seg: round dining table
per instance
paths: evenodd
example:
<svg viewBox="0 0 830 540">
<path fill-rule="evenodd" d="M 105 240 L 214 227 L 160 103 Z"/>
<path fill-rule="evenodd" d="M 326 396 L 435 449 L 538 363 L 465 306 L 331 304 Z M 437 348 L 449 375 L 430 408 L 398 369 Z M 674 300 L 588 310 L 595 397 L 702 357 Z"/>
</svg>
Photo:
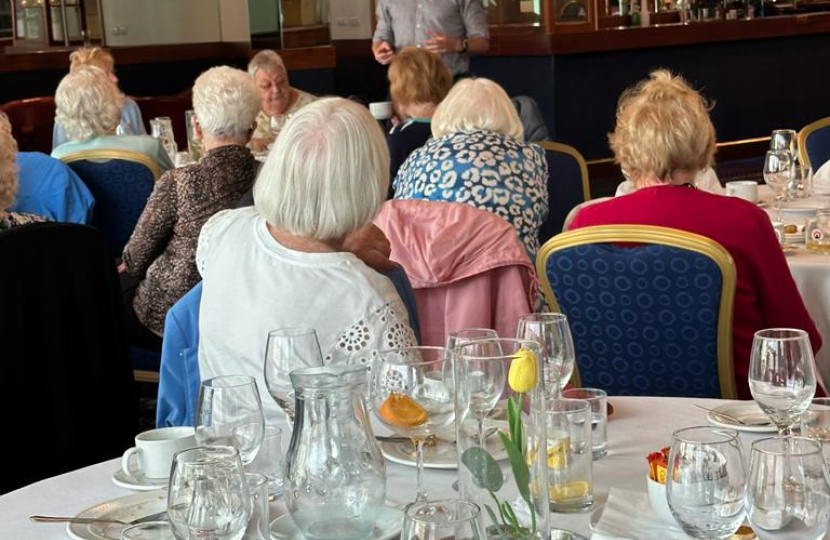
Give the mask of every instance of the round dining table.
<svg viewBox="0 0 830 540">
<path fill-rule="evenodd" d="M 696 406 L 711 408 L 730 403 L 724 400 L 696 398 L 611 397 L 608 402 L 614 407 L 607 426 L 609 452 L 605 458 L 593 462 L 594 506 L 585 512 L 573 514 L 551 514 L 552 527 L 573 531 L 591 537 L 591 516 L 595 519 L 611 487 L 644 493 L 647 489 L 648 454 L 670 444 L 673 431 L 685 427 L 708 424 L 707 412 Z M 35 523 L 28 520 L 28 515 L 39 514 L 73 516 L 92 506 L 136 493 L 113 484 L 112 476 L 120 467 L 121 457 L 41 481 L 0 496 L 0 538 L 11 540 L 62 540 L 68 537 L 66 523 Z M 390 505 L 402 505 L 412 501 L 415 495 L 415 468 L 387 461 L 387 500 Z M 455 470 L 425 469 L 424 481 L 430 499 L 454 498 L 456 494 L 451 487 L 457 475 Z M 741 432 L 740 436 L 744 451 L 748 455 L 751 441 L 765 435 Z M 287 512 L 280 498 L 271 504 L 271 520 Z M 7 466 L 14 466 L 13 456 L 7 459 Z M 59 451 L 60 442 L 56 441 L 55 451 Z"/>
</svg>

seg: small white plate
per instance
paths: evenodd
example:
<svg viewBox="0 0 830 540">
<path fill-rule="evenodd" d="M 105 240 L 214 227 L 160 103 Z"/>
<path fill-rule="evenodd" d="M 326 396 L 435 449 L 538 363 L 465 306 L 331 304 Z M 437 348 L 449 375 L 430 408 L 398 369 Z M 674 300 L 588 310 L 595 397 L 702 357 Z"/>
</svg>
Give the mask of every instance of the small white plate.
<svg viewBox="0 0 830 540">
<path fill-rule="evenodd" d="M 130 474 L 126 473 L 123 469 L 119 468 L 112 476 L 112 482 L 117 486 L 137 491 L 149 491 L 159 489 L 167 486 L 168 482 L 168 478 L 154 479 L 150 479 L 145 477 L 142 472 L 138 470 L 137 456 L 132 453 L 129 464 Z"/>
<path fill-rule="evenodd" d="M 77 517 L 112 519 L 127 522 L 131 522 L 166 510 L 167 504 L 167 493 L 163 491 L 155 491 L 130 495 L 101 503 L 79 513 Z M 93 523 L 89 524 L 67 523 L 67 534 L 75 540 L 119 540 L 121 532 L 124 526 L 114 523 Z"/>
<path fill-rule="evenodd" d="M 402 511 L 396 508 L 387 506 L 383 506 L 374 511 L 375 521 L 375 526 L 371 536 L 366 540 L 389 540 L 396 537 L 401 533 L 403 516 Z M 273 520 L 270 526 L 271 540 L 305 540 L 305 538 L 299 530 L 289 514 L 285 514 Z"/>
<path fill-rule="evenodd" d="M 739 431 L 760 433 L 777 432 L 776 426 L 772 424 L 766 415 L 758 406 L 754 401 L 744 401 L 744 402 L 724 404 L 714 408 L 713 411 L 708 413 L 708 421 L 714 425 Z M 725 417 L 717 414 L 722 412 L 746 422 L 748 422 L 752 425 L 736 424 Z"/>
<path fill-rule="evenodd" d="M 783 202 L 781 208 L 782 213 L 787 214 L 808 215 L 812 215 L 818 210 L 828 209 L 830 206 L 826 197 L 822 197 L 820 198 L 814 198 L 800 199 Z"/>
<path fill-rule="evenodd" d="M 437 438 L 436 444 L 424 446 L 424 467 L 435 469 L 457 469 L 458 452 L 455 443 Z M 414 446 L 412 442 L 380 442 L 380 448 L 385 458 L 392 462 L 409 466 L 416 466 L 416 459 Z M 497 462 L 509 458 L 498 436 L 494 434 L 486 439 L 486 449 Z"/>
</svg>

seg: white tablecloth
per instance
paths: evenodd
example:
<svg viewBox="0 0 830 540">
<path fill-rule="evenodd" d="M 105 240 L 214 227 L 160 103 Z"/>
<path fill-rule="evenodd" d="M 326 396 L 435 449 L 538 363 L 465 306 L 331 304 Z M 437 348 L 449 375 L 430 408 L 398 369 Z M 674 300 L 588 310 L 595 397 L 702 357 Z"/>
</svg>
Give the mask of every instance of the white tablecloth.
<svg viewBox="0 0 830 540">
<path fill-rule="evenodd" d="M 647 454 L 669 444 L 673 430 L 683 427 L 706 424 L 706 412 L 696 408 L 695 404 L 712 407 L 724 402 L 717 400 L 673 398 L 610 397 L 614 412 L 608 424 L 609 455 L 594 464 L 593 472 L 597 505 L 604 501 L 610 487 L 646 492 Z M 66 539 L 65 524 L 33 523 L 26 518 L 31 514 L 74 515 L 101 502 L 134 493 L 111 483 L 111 476 L 120 467 L 120 460 L 112 460 L 36 483 L 0 497 L 0 538 L 11 540 L 61 540 Z M 387 462 L 388 483 L 387 496 L 392 503 L 406 503 L 414 499 L 415 475 L 414 468 Z M 455 495 L 450 486 L 456 476 L 455 471 L 426 470 L 424 480 L 431 498 L 451 498 Z M 589 511 L 581 514 L 553 514 L 552 524 L 556 527 L 568 529 L 590 536 Z M 272 519 L 286 512 L 284 505 L 278 502 L 272 506 Z M 745 452 L 757 435 L 741 434 Z M 6 466 L 13 466 L 13 460 L 9 458 Z"/>
<path fill-rule="evenodd" d="M 830 386 L 830 256 L 808 252 L 803 244 L 799 244 L 799 250 L 786 255 L 792 275 L 807 308 L 822 338 L 823 345 L 816 356 L 816 362 L 821 373 L 825 385 Z M 803 213 L 791 214 L 784 209 L 782 217 L 785 222 L 790 223 L 802 224 L 805 216 Z M 762 200 L 770 201 L 772 197 L 771 190 L 765 186 L 760 186 L 759 195 Z M 810 200 L 821 200 L 828 203 L 828 196 L 813 196 Z M 775 211 L 770 204 L 766 210 L 771 217 L 775 216 Z"/>
</svg>

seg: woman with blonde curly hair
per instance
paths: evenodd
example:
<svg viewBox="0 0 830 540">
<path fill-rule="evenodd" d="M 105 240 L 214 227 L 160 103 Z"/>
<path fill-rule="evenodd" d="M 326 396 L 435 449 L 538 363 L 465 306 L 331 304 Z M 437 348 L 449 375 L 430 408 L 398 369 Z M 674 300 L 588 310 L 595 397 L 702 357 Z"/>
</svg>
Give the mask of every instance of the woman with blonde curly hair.
<svg viewBox="0 0 830 540">
<path fill-rule="evenodd" d="M 84 47 L 74 51 L 69 55 L 70 65 L 70 73 L 90 66 L 99 68 L 105 72 L 116 86 L 119 78 L 116 76 L 113 56 L 107 51 L 98 47 Z M 118 127 L 121 134 L 130 135 L 142 135 L 146 133 L 140 109 L 134 100 L 122 94 L 121 120 Z M 69 140 L 62 125 L 56 119 L 53 129 L 53 149 Z"/>
<path fill-rule="evenodd" d="M 93 66 L 87 66 L 69 73 L 63 78 L 56 91 L 56 121 L 62 125 L 69 141 L 53 149 L 52 156 L 59 159 L 69 154 L 92 149 L 125 150 L 145 154 L 155 161 L 161 173 L 174 166 L 158 140 L 146 135 L 116 135 L 116 130 L 120 122 L 123 97 L 115 84 L 103 70 Z"/>
<path fill-rule="evenodd" d="M 390 85 L 390 93 L 396 109 L 401 118 L 401 122 L 393 127 L 387 136 L 390 152 L 390 178 L 394 180 L 401 165 L 413 151 L 423 146 L 431 136 L 431 120 L 437 106 L 446 96 L 453 84 L 452 74 L 437 55 L 416 47 L 404 47 L 391 61 L 388 73 Z"/>
<path fill-rule="evenodd" d="M 539 228 L 546 219 L 549 211 L 547 187 L 548 173 L 544 150 L 537 145 L 525 143 L 523 126 L 515 107 L 502 87 L 493 81 L 482 78 L 458 81 L 436 109 L 431 121 L 432 139 L 411 154 L 401 167 L 394 181 L 395 199 L 418 199 L 464 203 L 499 215 L 514 227 L 530 258 L 534 260 L 539 246 L 538 237 Z"/>
<path fill-rule="evenodd" d="M 715 149 L 715 131 L 709 116 L 710 104 L 683 79 L 665 70 L 657 70 L 634 87 L 624 92 L 619 101 L 615 130 L 608 137 L 616 160 L 636 189 L 632 193 L 582 208 L 571 223 L 570 229 L 594 225 L 633 224 L 664 226 L 696 233 L 720 243 L 731 255 L 736 265 L 737 279 L 733 320 L 733 357 L 739 397 L 749 400 L 748 371 L 753 334 L 758 330 L 773 327 L 801 328 L 807 331 L 815 351 L 821 346 L 821 339 L 796 287 L 768 216 L 753 203 L 734 197 L 726 197 L 695 188 L 694 180 L 699 171 L 711 166 Z"/>
<path fill-rule="evenodd" d="M 18 186 L 17 144 L 11 133 L 11 126 L 4 112 L 0 112 L 0 232 L 14 227 L 31 223 L 46 221 L 45 217 L 34 214 L 8 211 L 7 209 L 14 204 Z"/>
</svg>

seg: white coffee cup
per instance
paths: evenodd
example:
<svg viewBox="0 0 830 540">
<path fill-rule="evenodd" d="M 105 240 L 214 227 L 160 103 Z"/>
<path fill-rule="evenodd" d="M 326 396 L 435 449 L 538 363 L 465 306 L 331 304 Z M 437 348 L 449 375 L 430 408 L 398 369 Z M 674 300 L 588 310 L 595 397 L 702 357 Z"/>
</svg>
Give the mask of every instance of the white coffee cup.
<svg viewBox="0 0 830 540">
<path fill-rule="evenodd" d="M 129 465 L 133 454 L 137 454 L 137 470 L 147 478 L 167 478 L 171 470 L 174 454 L 182 450 L 197 446 L 194 427 L 183 426 L 181 427 L 169 427 L 150 430 L 141 433 L 135 437 L 135 446 L 124 452 L 122 459 L 122 469 L 127 475 L 132 475 L 136 472 L 136 468 Z"/>
<path fill-rule="evenodd" d="M 758 183 L 755 181 L 732 181 L 726 183 L 726 195 L 737 197 L 753 202 L 757 202 L 758 198 Z"/>
<path fill-rule="evenodd" d="M 369 104 L 370 112 L 375 119 L 379 121 L 390 119 L 393 111 L 392 102 L 374 102 Z"/>
</svg>

